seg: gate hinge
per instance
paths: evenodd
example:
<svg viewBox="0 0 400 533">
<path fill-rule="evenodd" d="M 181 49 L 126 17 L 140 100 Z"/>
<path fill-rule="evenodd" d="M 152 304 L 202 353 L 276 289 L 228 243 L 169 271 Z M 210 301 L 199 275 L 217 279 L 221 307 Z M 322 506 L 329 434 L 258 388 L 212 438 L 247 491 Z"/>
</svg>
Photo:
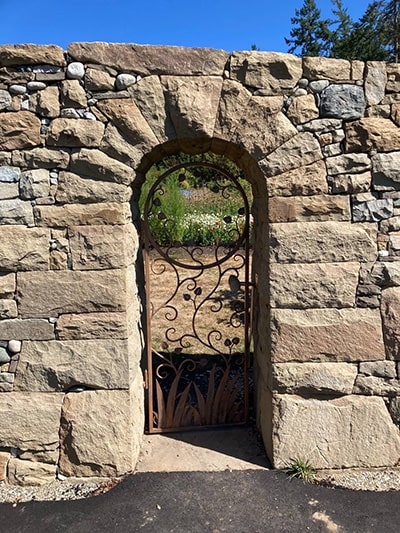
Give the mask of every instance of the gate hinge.
<svg viewBox="0 0 400 533">
<path fill-rule="evenodd" d="M 145 390 L 148 390 L 149 388 L 148 372 L 146 368 L 144 371 L 144 378 L 143 385 Z"/>
</svg>

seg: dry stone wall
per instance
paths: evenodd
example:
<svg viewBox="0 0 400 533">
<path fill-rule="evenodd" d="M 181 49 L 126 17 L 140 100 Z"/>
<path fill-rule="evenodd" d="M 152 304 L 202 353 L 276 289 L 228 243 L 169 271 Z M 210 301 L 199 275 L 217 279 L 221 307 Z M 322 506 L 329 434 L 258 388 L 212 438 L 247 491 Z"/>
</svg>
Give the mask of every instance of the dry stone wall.
<svg viewBox="0 0 400 533">
<path fill-rule="evenodd" d="M 0 47 L 0 413 L 0 480 L 16 483 L 41 483 L 59 476 L 117 475 L 135 468 L 143 427 L 143 380 L 140 366 L 144 345 L 140 297 L 144 283 L 137 259 L 139 247 L 137 198 L 148 168 L 166 155 L 182 151 L 193 153 L 211 151 L 228 157 L 242 167 L 253 187 L 255 298 L 255 360 L 258 421 L 270 460 L 279 468 L 296 456 L 310 460 L 317 468 L 376 467 L 398 464 L 400 457 L 400 261 L 400 66 L 376 62 L 364 63 L 263 52 L 227 52 L 213 50 L 100 43 L 72 43 L 66 52 L 55 46 L 16 45 Z"/>
</svg>

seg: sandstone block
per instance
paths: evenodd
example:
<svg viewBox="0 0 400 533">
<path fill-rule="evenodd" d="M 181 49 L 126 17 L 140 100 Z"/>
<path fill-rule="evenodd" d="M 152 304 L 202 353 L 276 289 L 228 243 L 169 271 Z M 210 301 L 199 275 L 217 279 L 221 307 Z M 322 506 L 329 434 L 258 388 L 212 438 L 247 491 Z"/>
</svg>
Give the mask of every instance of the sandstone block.
<svg viewBox="0 0 400 533">
<path fill-rule="evenodd" d="M 333 194 L 341 194 L 343 193 L 348 194 L 361 193 L 366 192 L 370 190 L 371 186 L 372 176 L 370 171 L 359 174 L 340 174 L 333 176 L 328 176 L 328 182 L 330 186 L 331 190 Z"/>
<path fill-rule="evenodd" d="M 132 168 L 108 156 L 99 150 L 92 150 L 83 148 L 71 156 L 71 163 L 70 168 L 73 173 L 80 174 L 92 178 L 128 185 L 134 180 L 134 172 Z"/>
<path fill-rule="evenodd" d="M 143 157 L 147 150 L 139 144 L 133 144 L 127 140 L 126 136 L 124 135 L 110 122 L 107 126 L 100 147 L 101 151 L 105 152 L 108 156 L 134 168 L 138 167 Z"/>
<path fill-rule="evenodd" d="M 59 168 L 66 169 L 69 163 L 69 153 L 60 149 L 36 148 L 28 151 L 18 151 L 13 153 L 13 164 L 18 166 L 30 168 L 44 168 L 48 169 Z"/>
<path fill-rule="evenodd" d="M 12 455 L 8 452 L 0 452 L 0 482 L 2 482 L 6 481 L 7 477 L 7 469 L 8 463 Z"/>
<path fill-rule="evenodd" d="M 89 226 L 73 227 L 68 230 L 72 257 L 73 270 L 90 270 L 120 268 L 133 264 L 135 260 L 138 243 L 138 236 L 132 224 L 121 226 Z"/>
<path fill-rule="evenodd" d="M 16 318 L 18 315 L 16 302 L 14 300 L 8 299 L 0 299 L 0 320 L 5 319 Z"/>
<path fill-rule="evenodd" d="M 372 156 L 373 180 L 374 188 L 377 190 L 394 190 L 398 188 L 398 184 L 400 181 L 398 170 L 400 163 L 400 152 L 391 152 L 389 153 L 379 153 Z"/>
<path fill-rule="evenodd" d="M 310 80 L 317 80 L 322 79 L 336 81 L 345 81 L 351 79 L 351 64 L 349 61 L 341 59 L 336 59 L 324 57 L 303 57 L 303 76 Z"/>
<path fill-rule="evenodd" d="M 224 51 L 207 48 L 188 48 L 176 46 L 155 46 L 131 44 L 96 42 L 90 43 L 79 42 L 68 45 L 68 54 L 76 60 L 85 63 L 93 63 L 111 67 L 123 71 L 131 71 L 146 77 L 151 74 L 186 75 L 222 76 L 229 54 Z"/>
<path fill-rule="evenodd" d="M 387 355 L 392 360 L 400 360 L 400 287 L 391 287 L 382 291 L 381 308 L 383 328 L 383 332 Z"/>
<path fill-rule="evenodd" d="M 9 298 L 13 296 L 15 291 L 16 285 L 16 281 L 15 274 L 12 273 L 8 274 L 1 272 L 0 275 L 0 298 Z"/>
<path fill-rule="evenodd" d="M 104 131 L 104 125 L 99 121 L 95 121 L 83 119 L 76 119 L 60 118 L 52 121 L 49 128 L 47 140 L 47 144 L 51 146 L 74 147 L 99 147 Z"/>
<path fill-rule="evenodd" d="M 328 186 L 326 176 L 326 167 L 323 161 L 317 161 L 317 162 L 276 176 L 270 177 L 267 183 L 269 196 L 299 196 L 320 195 L 328 193 Z"/>
<path fill-rule="evenodd" d="M 58 87 L 52 86 L 37 92 L 30 96 L 29 103 L 29 110 L 37 114 L 47 118 L 54 118 L 59 116 L 60 114 L 59 90 Z"/>
<path fill-rule="evenodd" d="M 55 338 L 54 331 L 54 327 L 48 320 L 38 319 L 16 319 L 14 320 L 4 320 L 0 321 L 0 340 L 8 340 L 12 339 L 19 340 L 50 340 Z"/>
<path fill-rule="evenodd" d="M 302 75 L 302 66 L 301 59 L 293 55 L 273 52 L 260 52 L 252 51 L 250 52 L 234 52 L 231 57 L 231 77 L 250 87 L 266 90 L 269 95 L 280 93 L 294 88 Z"/>
<path fill-rule="evenodd" d="M 261 169 L 268 178 L 292 170 L 309 165 L 315 162 L 323 159 L 320 146 L 316 138 L 309 132 L 297 134 L 277 149 L 266 158 L 259 162 Z"/>
<path fill-rule="evenodd" d="M 56 196 L 57 203 L 84 204 L 93 202 L 98 203 L 104 202 L 121 203 L 128 202 L 132 193 L 131 189 L 127 186 L 116 183 L 100 181 L 94 179 L 84 178 L 72 173 L 63 171 L 59 173 Z"/>
<path fill-rule="evenodd" d="M 61 423 L 61 438 L 60 471 L 66 476 L 91 476 L 95 475 L 106 476 L 120 475 L 134 468 L 135 452 L 132 436 L 133 430 L 133 424 L 139 421 L 132 420 L 130 395 L 128 391 L 86 391 L 78 394 L 68 394 L 64 402 Z"/>
<path fill-rule="evenodd" d="M 374 362 L 363 362 L 359 364 L 359 369 L 360 373 L 369 376 L 374 376 L 384 378 L 396 378 L 396 366 L 395 362 L 391 361 L 378 361 Z"/>
<path fill-rule="evenodd" d="M 165 96 L 167 109 L 173 123 L 177 136 L 183 138 L 190 138 L 196 136 L 202 136 L 213 137 L 216 118 L 222 87 L 222 77 L 162 77 L 161 81 L 166 90 Z"/>
<path fill-rule="evenodd" d="M 54 227 L 64 227 L 80 225 L 125 224 L 131 221 L 130 205 L 126 203 L 119 203 L 107 202 L 95 204 L 66 204 L 62 206 L 35 206 L 34 211 L 35 218 L 37 226 Z"/>
<path fill-rule="evenodd" d="M 376 229 L 368 225 L 356 225 L 346 222 L 329 222 L 286 223 L 270 225 L 270 261 L 281 263 L 312 263 L 352 261 L 373 261 L 377 258 Z"/>
<path fill-rule="evenodd" d="M 0 268 L 4 271 L 29 270 L 47 270 L 49 265 L 49 243 L 50 235 L 49 230 L 38 228 L 28 228 L 21 226 L 4 226 L 0 228 Z"/>
<path fill-rule="evenodd" d="M 365 90 L 366 101 L 369 106 L 380 104 L 384 97 L 387 79 L 386 66 L 384 62 L 367 62 L 366 65 Z"/>
<path fill-rule="evenodd" d="M 0 201 L 3 200 L 7 200 L 14 199 L 18 198 L 19 194 L 19 190 L 18 183 L 13 183 L 1 182 L 0 180 Z"/>
<path fill-rule="evenodd" d="M 33 486 L 39 486 L 50 482 L 56 480 L 56 464 L 51 464 L 22 460 L 15 458 L 11 458 L 8 465 L 8 482 L 12 485 L 18 485 L 22 486 L 26 485 Z"/>
<path fill-rule="evenodd" d="M 70 108 L 87 108 L 87 96 L 85 91 L 78 80 L 66 80 L 61 83 L 61 102 L 63 107 Z"/>
<path fill-rule="evenodd" d="M 20 197 L 24 200 L 32 200 L 38 198 L 50 196 L 50 182 L 49 171 L 45 169 L 36 169 L 34 170 L 30 170 L 22 173 L 19 183 Z"/>
<path fill-rule="evenodd" d="M 49 271 L 45 273 L 26 272 L 18 274 L 18 287 L 20 316 L 28 318 L 55 317 L 60 314 L 69 313 L 102 312 L 125 311 L 127 306 L 127 278 L 128 274 L 126 270 L 107 270 L 103 271 L 88 271 L 84 272 L 64 271 Z"/>
<path fill-rule="evenodd" d="M 274 413 L 273 446 L 274 453 L 273 462 L 275 467 L 281 468 L 292 462 L 293 457 L 301 457 L 310 461 L 315 468 L 324 468 L 379 467 L 397 464 L 400 456 L 400 438 L 398 430 L 392 422 L 382 398 L 370 398 L 350 396 L 324 401 L 309 399 L 286 395 L 276 395 L 274 403 Z"/>
<path fill-rule="evenodd" d="M 285 308 L 328 308 L 333 307 L 342 308 L 353 307 L 355 303 L 355 297 L 358 280 L 359 263 L 336 263 L 314 264 L 274 264 L 270 265 L 270 299 L 272 307 Z"/>
<path fill-rule="evenodd" d="M 333 157 L 328 157 L 326 160 L 327 171 L 329 175 L 334 176 L 339 174 L 352 173 L 358 173 L 367 171 L 371 169 L 371 161 L 367 154 L 343 154 Z"/>
<path fill-rule="evenodd" d="M 400 128 L 395 125 L 391 120 L 379 118 L 364 118 L 358 121 L 353 121 L 345 124 L 346 140 L 346 151 L 353 152 L 368 151 L 375 150 L 379 152 L 390 152 L 400 150 Z"/>
<path fill-rule="evenodd" d="M 396 379 L 390 379 L 374 376 L 370 376 L 358 375 L 355 384 L 353 392 L 354 394 L 358 394 L 374 396 L 389 396 L 391 397 L 400 395 L 400 381 Z"/>
<path fill-rule="evenodd" d="M 273 390 L 280 393 L 301 394 L 351 394 L 357 374 L 357 365 L 345 363 L 311 363 L 304 362 L 300 363 L 276 363 L 272 365 L 272 382 Z"/>
<path fill-rule="evenodd" d="M 98 69 L 92 68 L 87 68 L 85 74 L 85 86 L 87 90 L 92 91 L 104 91 L 113 90 L 115 78 L 108 73 L 104 71 Z"/>
<path fill-rule="evenodd" d="M 1 113 L 0 126 L 0 150 L 17 150 L 34 147 L 41 144 L 40 128 L 41 124 L 40 119 L 33 114 L 27 111 L 20 111 L 12 113 Z"/>
<path fill-rule="evenodd" d="M 32 226 L 34 222 L 33 217 L 33 213 L 32 206 L 29 202 L 23 201 L 19 199 L 13 199 L 9 200 L 4 200 L 0 201 L 0 224 L 7 225 L 28 225 Z"/>
<path fill-rule="evenodd" d="M 269 221 L 273 223 L 281 222 L 318 221 L 334 220 L 339 221 L 347 221 L 351 220 L 350 204 L 349 197 L 321 195 L 322 196 L 296 197 L 273 197 L 269 199 Z"/>
<path fill-rule="evenodd" d="M 223 82 L 215 129 L 215 135 L 224 138 L 229 138 L 236 130 L 240 125 L 241 117 L 242 117 L 252 95 L 243 85 L 235 81 L 227 79 Z M 280 97 L 278 97 L 281 103 L 281 108 L 283 103 Z"/>
<path fill-rule="evenodd" d="M 324 361 L 328 362 L 345 361 L 355 362 L 360 361 L 377 361 L 385 359 L 385 351 L 383 339 L 381 318 L 378 310 L 374 309 L 274 309 L 271 315 L 271 350 L 272 360 L 277 362 L 302 361 Z"/>
<path fill-rule="evenodd" d="M 56 450 L 59 445 L 59 430 L 61 410 L 64 394 L 51 393 L 45 394 L 30 392 L 19 393 L 15 392 L 7 394 L 0 394 L 0 410 L 2 422 L 0 426 L 0 447 L 14 447 L 23 451 L 30 450 Z"/>
<path fill-rule="evenodd" d="M 319 117 L 319 111 L 316 105 L 314 95 L 310 94 L 305 95 L 294 98 L 287 111 L 287 115 L 290 120 L 296 125 L 308 122 Z"/>
<path fill-rule="evenodd" d="M 66 65 L 63 48 L 53 45 L 20 44 L 18 45 L 4 45 L 0 46 L 0 64 L 3 66 L 16 66 L 25 65 L 46 64 L 60 66 Z"/>
<path fill-rule="evenodd" d="M 127 314 L 123 313 L 109 313 L 105 312 L 103 313 L 67 314 L 59 316 L 56 326 L 57 337 L 61 340 L 101 339 L 126 339 L 129 335 L 131 331 L 132 325 L 128 325 Z M 1 330 L 1 322 L 0 324 L 0 332 Z"/>
<path fill-rule="evenodd" d="M 67 391 L 72 387 L 78 385 L 94 389 L 125 389 L 129 387 L 128 358 L 127 342 L 123 340 L 97 340 L 49 341 L 24 341 L 20 357 L 14 387 L 14 391 L 49 392 Z"/>
</svg>

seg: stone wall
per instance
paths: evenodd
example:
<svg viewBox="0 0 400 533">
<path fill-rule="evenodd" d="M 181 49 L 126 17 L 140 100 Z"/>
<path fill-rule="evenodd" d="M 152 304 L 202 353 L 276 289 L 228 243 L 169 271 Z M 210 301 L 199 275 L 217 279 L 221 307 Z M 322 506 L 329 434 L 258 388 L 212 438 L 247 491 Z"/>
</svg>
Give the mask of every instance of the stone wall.
<svg viewBox="0 0 400 533">
<path fill-rule="evenodd" d="M 143 427 L 143 382 L 140 364 L 144 347 L 139 294 L 144 286 L 136 260 L 139 248 L 137 198 L 148 168 L 166 155 L 183 151 L 191 153 L 214 152 L 228 157 L 242 167 L 253 187 L 255 308 L 255 338 L 258 421 L 271 462 L 279 468 L 295 457 L 307 458 L 318 468 L 330 468 L 395 465 L 400 460 L 400 325 L 400 171 L 400 65 L 353 62 L 261 52 L 229 53 L 213 50 L 97 43 L 72 43 L 66 52 L 55 46 L 0 46 L 0 418 L 0 478 L 13 483 L 42 483 L 58 473 L 69 476 L 117 475 L 135 468 Z"/>
</svg>

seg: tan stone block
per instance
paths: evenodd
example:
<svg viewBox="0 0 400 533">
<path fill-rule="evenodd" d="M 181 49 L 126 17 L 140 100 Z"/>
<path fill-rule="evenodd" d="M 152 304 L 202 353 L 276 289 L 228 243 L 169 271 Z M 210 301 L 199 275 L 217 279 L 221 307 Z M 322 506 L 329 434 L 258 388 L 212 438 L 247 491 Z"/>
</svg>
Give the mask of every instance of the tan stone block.
<svg viewBox="0 0 400 533">
<path fill-rule="evenodd" d="M 33 211 L 31 203 L 27 201 L 23 201 L 17 198 L 17 199 L 8 200 L 4 200 L 0 201 L 0 225 L 23 225 L 34 226 Z"/>
<path fill-rule="evenodd" d="M 67 391 L 72 387 L 77 385 L 87 387 L 91 389 L 127 389 L 129 385 L 129 374 L 127 340 L 98 340 L 46 341 L 24 341 L 20 355 L 17 374 L 14 385 L 14 391 L 49 392 Z"/>
<path fill-rule="evenodd" d="M 374 376 L 370 376 L 358 375 L 356 381 L 353 392 L 354 394 L 358 394 L 375 396 L 398 397 L 400 394 L 400 381 L 397 379 L 391 379 Z"/>
<path fill-rule="evenodd" d="M 0 229 L 0 267 L 3 271 L 40 270 L 47 270 L 49 267 L 49 248 L 50 234 L 49 230 L 42 228 L 28 228 L 21 226 L 2 226 Z"/>
<path fill-rule="evenodd" d="M 0 46 L 0 64 L 3 66 L 15 66 L 41 64 L 48 64 L 58 66 L 64 66 L 66 63 L 64 55 L 64 50 L 60 47 L 53 45 L 20 44 L 19 44 L 17 45 L 4 45 Z"/>
<path fill-rule="evenodd" d="M 350 197 L 346 196 L 340 196 L 318 195 L 319 196 L 299 197 L 273 197 L 269 199 L 269 221 L 273 223 L 280 222 L 321 221 L 351 221 Z"/>
<path fill-rule="evenodd" d="M 60 469 L 61 473 L 68 476 L 91 476 L 95 475 L 106 476 L 120 475 L 134 468 L 135 453 L 133 435 L 134 424 L 141 421 L 132 420 L 131 409 L 131 401 L 129 391 L 86 391 L 78 394 L 68 394 L 64 402 L 61 423 L 61 435 Z"/>
<path fill-rule="evenodd" d="M 271 262 L 288 263 L 311 263 L 353 261 L 374 261 L 377 257 L 377 227 L 372 224 L 353 224 L 349 222 L 329 222 L 283 223 L 270 225 L 270 258 Z"/>
<path fill-rule="evenodd" d="M 167 110 L 170 116 L 175 129 L 176 135 L 181 138 L 189 138 L 197 136 L 202 136 L 213 137 L 216 118 L 222 87 L 222 77 L 201 77 L 197 76 L 167 77 L 162 76 L 161 81 L 166 90 L 165 95 Z"/>
<path fill-rule="evenodd" d="M 364 118 L 358 121 L 352 121 L 345 124 L 346 138 L 346 151 L 353 152 L 368 151 L 375 150 L 379 152 L 387 152 L 400 150 L 400 128 L 395 125 L 390 119 L 374 118 Z"/>
<path fill-rule="evenodd" d="M 35 220 L 37 226 L 54 227 L 64 227 L 80 225 L 101 225 L 105 224 L 118 225 L 130 222 L 131 216 L 130 205 L 127 203 L 103 202 L 105 203 L 87 204 L 66 204 L 62 206 L 34 206 L 34 212 Z"/>
<path fill-rule="evenodd" d="M 0 321 L 0 340 L 9 340 L 13 339 L 18 340 L 50 340 L 55 338 L 54 331 L 54 326 L 48 320 L 36 319 L 15 319 L 13 320 L 4 320 Z"/>
<path fill-rule="evenodd" d="M 252 95 L 243 85 L 235 81 L 227 79 L 223 82 L 215 129 L 215 135 L 227 139 L 232 135 L 240 125 L 241 119 Z"/>
<path fill-rule="evenodd" d="M 381 308 L 383 328 L 383 332 L 387 355 L 392 360 L 400 360 L 400 287 L 391 287 L 382 291 L 381 304 Z"/>
<path fill-rule="evenodd" d="M 37 92 L 30 96 L 29 103 L 29 109 L 35 113 L 44 117 L 49 118 L 54 118 L 60 115 L 59 89 L 55 86 L 51 86 Z"/>
<path fill-rule="evenodd" d="M 134 325 L 128 325 L 128 315 L 125 313 L 105 313 L 63 314 L 57 319 L 56 329 L 58 339 L 63 340 L 98 339 L 126 339 L 129 335 Z M 0 324 L 0 332 L 1 330 L 1 322 Z"/>
<path fill-rule="evenodd" d="M 18 150 L 32 147 L 41 144 L 41 139 L 40 132 L 41 124 L 40 119 L 28 111 L 20 111 L 18 112 L 10 113 L 4 112 L 0 114 L 0 150 Z"/>
<path fill-rule="evenodd" d="M 290 139 L 271 154 L 261 161 L 259 163 L 261 169 L 267 178 L 309 165 L 315 162 L 323 159 L 323 157 L 319 143 L 312 133 L 307 132 L 303 133 L 299 133 Z"/>
<path fill-rule="evenodd" d="M 72 227 L 68 231 L 72 256 L 73 270 L 91 270 L 117 268 L 125 267 L 134 263 L 138 246 L 138 239 L 137 232 L 132 224 L 121 226 L 90 226 Z"/>
<path fill-rule="evenodd" d="M 134 172 L 132 168 L 108 156 L 99 150 L 92 150 L 83 148 L 78 152 L 72 155 L 71 160 L 70 170 L 74 173 L 78 174 L 99 180 L 103 180 L 128 185 L 134 180 Z"/>
<path fill-rule="evenodd" d="M 100 147 L 101 150 L 109 156 L 134 168 L 138 167 L 143 157 L 147 151 L 145 147 L 138 144 L 131 144 L 121 132 L 110 122 L 107 126 Z"/>
<path fill-rule="evenodd" d="M 66 80 L 61 83 L 61 102 L 64 107 L 83 108 L 87 108 L 87 96 L 85 91 L 80 84 L 79 80 Z"/>
<path fill-rule="evenodd" d="M 22 451 L 31 450 L 56 450 L 59 445 L 59 430 L 61 410 L 64 394 L 50 393 L 45 394 L 32 392 L 21 393 L 13 392 L 8 394 L 0 394 L 0 417 L 2 422 L 0 426 L 0 447 L 15 447 Z"/>
<path fill-rule="evenodd" d="M 308 122 L 319 117 L 319 111 L 317 107 L 315 102 L 315 98 L 313 94 L 307 94 L 299 97 L 295 97 L 292 102 L 288 108 L 287 113 L 288 118 L 296 125 Z"/>
<path fill-rule="evenodd" d="M 7 477 L 7 469 L 8 463 L 12 455 L 8 452 L 0 452 L 0 482 L 2 482 L 6 481 Z"/>
<path fill-rule="evenodd" d="M 45 463 L 27 461 L 15 458 L 11 458 L 9 462 L 8 469 L 9 476 L 7 481 L 12 485 L 18 485 L 22 486 L 26 485 L 33 486 L 39 486 L 50 482 L 56 480 L 56 464 L 52 465 Z"/>
<path fill-rule="evenodd" d="M 280 393 L 301 394 L 351 394 L 352 392 L 358 371 L 357 365 L 345 363 L 325 363 L 321 362 L 315 363 L 301 362 L 303 363 L 274 363 L 272 366 L 272 384 L 273 390 Z"/>
<path fill-rule="evenodd" d="M 132 272 L 125 270 L 107 270 L 103 271 L 50 271 L 40 274 L 33 272 L 19 273 L 17 277 L 19 311 L 22 318 L 56 317 L 60 314 L 69 313 L 102 312 L 124 311 L 127 307 L 127 281 Z"/>
<path fill-rule="evenodd" d="M 326 167 L 324 161 L 321 160 L 309 165 L 268 178 L 267 184 L 269 196 L 299 196 L 320 195 L 328 193 L 328 186 L 326 174 Z"/>
<path fill-rule="evenodd" d="M 13 164 L 17 166 L 31 168 L 45 168 L 49 169 L 58 168 L 66 168 L 69 164 L 69 153 L 60 149 L 39 148 L 35 148 L 27 151 L 17 151 L 13 153 Z"/>
<path fill-rule="evenodd" d="M 270 301 L 272 307 L 285 308 L 328 308 L 332 307 L 345 308 L 354 306 L 360 266 L 359 263 L 326 263 L 322 264 L 270 264 Z"/>
<path fill-rule="evenodd" d="M 13 199 L 18 198 L 19 194 L 19 192 L 18 183 L 11 183 L 3 182 L 1 183 L 0 184 L 0 200 Z"/>
<path fill-rule="evenodd" d="M 301 59 L 293 55 L 274 52 L 262 52 L 253 51 L 249 52 L 234 52 L 231 57 L 231 77 L 243 83 L 244 85 L 265 90 L 269 95 L 283 92 L 294 88 L 302 75 L 302 66 Z"/>
<path fill-rule="evenodd" d="M 56 199 L 58 203 L 68 203 L 75 204 L 93 202 L 122 202 L 120 203 L 128 202 L 133 191 L 127 186 L 116 183 L 106 182 L 87 178 L 83 178 L 73 173 L 63 171 L 59 173 L 57 190 L 56 195 Z"/>
<path fill-rule="evenodd" d="M 188 48 L 177 46 L 155 46 L 119 43 L 91 42 L 81 42 L 68 45 L 68 54 L 77 61 L 98 64 L 111 67 L 123 72 L 130 71 L 146 76 L 152 74 L 191 75 L 222 75 L 229 57 L 229 52 L 207 48 Z"/>
<path fill-rule="evenodd" d="M 4 319 L 8 319 L 15 318 L 18 316 L 17 306 L 15 301 L 10 299 L 0 299 L 0 320 Z"/>
<path fill-rule="evenodd" d="M 303 76 L 311 80 L 326 79 L 334 81 L 346 81 L 351 79 L 351 64 L 349 61 L 342 59 L 336 59 L 324 57 L 303 57 Z"/>
<path fill-rule="evenodd" d="M 400 438 L 398 430 L 392 421 L 383 399 L 354 396 L 348 396 L 327 401 L 308 399 L 287 395 L 276 395 L 274 399 L 273 444 L 273 456 L 272 460 L 274 467 L 281 468 L 291 463 L 294 457 L 300 457 L 304 460 L 308 460 L 316 469 L 329 468 L 369 468 L 396 465 L 400 458 Z"/>
<path fill-rule="evenodd" d="M 59 118 L 52 121 L 48 131 L 47 144 L 51 146 L 78 147 L 99 147 L 104 131 L 104 126 L 101 122 L 97 121 L 82 119 L 77 119 Z"/>
<path fill-rule="evenodd" d="M 116 127 L 124 133 L 129 141 L 134 145 L 138 145 L 138 147 L 145 148 L 147 152 L 160 143 L 159 142 L 140 111 L 138 107 L 133 99 L 126 99 L 122 100 L 117 99 L 113 100 L 105 100 L 97 103 L 97 107 L 111 120 Z"/>
<path fill-rule="evenodd" d="M 365 93 L 367 105 L 371 106 L 379 104 L 383 99 L 385 95 L 385 89 L 387 80 L 386 65 L 384 62 L 367 62 L 366 65 L 365 88 Z"/>
<path fill-rule="evenodd" d="M 106 72 L 105 71 L 93 68 L 87 68 L 85 74 L 85 86 L 87 90 L 92 91 L 113 90 L 115 81 L 115 78 Z"/>
<path fill-rule="evenodd" d="M 370 190 L 371 186 L 372 176 L 370 171 L 359 174 L 341 174 L 334 176 L 329 176 L 328 179 L 333 194 L 340 194 L 344 193 L 349 194 L 354 194 L 366 192 Z"/>
<path fill-rule="evenodd" d="M 278 362 L 296 361 L 300 362 L 313 361 L 348 361 L 352 362 L 385 360 L 385 351 L 382 334 L 382 326 L 379 311 L 375 309 L 273 309 L 271 313 L 271 356 L 273 361 Z"/>
<path fill-rule="evenodd" d="M 15 274 L 12 273 L 8 274 L 4 273 L 0 273 L 0 298 L 8 298 L 13 296 L 16 288 L 16 279 Z"/>
</svg>

